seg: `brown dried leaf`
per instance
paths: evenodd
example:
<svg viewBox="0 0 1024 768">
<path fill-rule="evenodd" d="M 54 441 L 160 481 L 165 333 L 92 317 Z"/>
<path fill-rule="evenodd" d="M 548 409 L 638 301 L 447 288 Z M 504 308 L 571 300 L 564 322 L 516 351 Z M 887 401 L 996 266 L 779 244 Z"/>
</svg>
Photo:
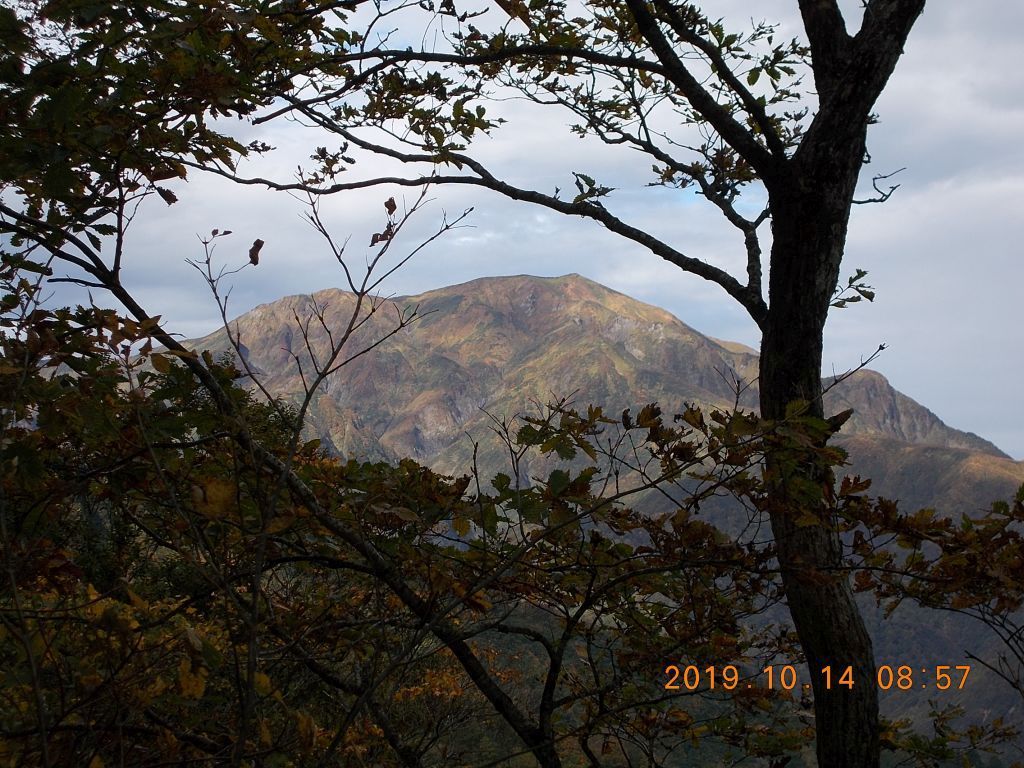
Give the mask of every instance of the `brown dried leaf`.
<svg viewBox="0 0 1024 768">
<path fill-rule="evenodd" d="M 264 241 L 260 239 L 256 239 L 249 251 L 249 257 L 251 264 L 256 265 L 259 263 L 259 257 L 260 251 L 264 245 Z"/>
</svg>

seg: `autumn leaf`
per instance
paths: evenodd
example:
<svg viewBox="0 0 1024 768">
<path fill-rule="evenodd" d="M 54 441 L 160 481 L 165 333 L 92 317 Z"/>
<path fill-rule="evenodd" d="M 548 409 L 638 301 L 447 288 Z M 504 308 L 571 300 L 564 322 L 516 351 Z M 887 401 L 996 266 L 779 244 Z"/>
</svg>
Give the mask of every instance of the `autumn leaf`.
<svg viewBox="0 0 1024 768">
<path fill-rule="evenodd" d="M 306 713 L 298 710 L 295 714 L 297 735 L 300 746 L 305 750 L 310 750 L 316 745 L 317 725 L 313 717 Z"/>
<path fill-rule="evenodd" d="M 216 518 L 223 517 L 234 502 L 236 494 L 236 487 L 234 483 L 221 478 L 211 478 L 198 485 L 192 485 L 192 498 L 198 511 L 205 516 Z"/>
<path fill-rule="evenodd" d="M 272 683 L 270 677 L 266 674 L 262 672 L 256 672 L 253 679 L 255 690 L 262 695 L 268 695 L 272 689 Z"/>
<path fill-rule="evenodd" d="M 405 522 L 415 522 L 419 520 L 419 516 L 413 510 L 403 506 L 394 506 L 391 510 L 399 519 Z"/>
<path fill-rule="evenodd" d="M 151 170 L 145 174 L 149 180 L 155 182 L 175 178 L 185 178 L 186 172 L 184 167 L 179 163 L 174 163 L 173 165 L 169 165 Z"/>
<path fill-rule="evenodd" d="M 383 232 L 373 234 L 371 240 L 370 245 L 371 247 L 381 243 L 387 242 L 391 240 L 394 234 L 394 228 L 392 223 L 389 223 Z"/>
<path fill-rule="evenodd" d="M 202 667 L 193 672 L 191 661 L 184 657 L 180 662 L 178 668 L 178 681 L 181 694 L 184 698 L 198 700 L 204 695 L 208 673 L 206 669 Z"/>
<path fill-rule="evenodd" d="M 251 264 L 256 266 L 259 262 L 259 257 L 261 249 L 264 245 L 264 241 L 260 239 L 256 239 L 253 244 L 248 253 Z"/>
<path fill-rule="evenodd" d="M 520 19 L 528 28 L 532 29 L 533 25 L 528 13 L 527 5 L 521 0 L 497 0 L 497 4 L 512 18 Z"/>
<path fill-rule="evenodd" d="M 467 594 L 463 599 L 465 604 L 472 610 L 481 613 L 485 613 L 491 609 L 494 605 L 485 597 L 479 593 Z"/>
<path fill-rule="evenodd" d="M 270 747 L 273 743 L 273 738 L 270 730 L 268 721 L 264 718 L 261 718 L 259 722 L 259 742 L 261 747 L 266 748 Z"/>
<path fill-rule="evenodd" d="M 389 216 L 392 216 L 396 212 L 397 206 L 394 198 L 392 197 L 385 201 L 385 208 Z"/>
<path fill-rule="evenodd" d="M 171 367 L 169 359 L 165 356 L 161 354 L 153 354 L 150 358 L 153 367 L 158 373 L 167 374 L 170 372 Z"/>
</svg>

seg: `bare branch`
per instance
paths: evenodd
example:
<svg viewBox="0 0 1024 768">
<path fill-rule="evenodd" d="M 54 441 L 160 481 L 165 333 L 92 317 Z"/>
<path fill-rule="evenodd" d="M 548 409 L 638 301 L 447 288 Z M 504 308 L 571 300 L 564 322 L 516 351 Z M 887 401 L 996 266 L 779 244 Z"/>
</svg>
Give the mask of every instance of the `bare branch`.
<svg viewBox="0 0 1024 768">
<path fill-rule="evenodd" d="M 773 121 L 768 116 L 764 106 L 739 79 L 729 66 L 719 47 L 699 35 L 685 24 L 676 7 L 666 0 L 656 0 L 655 4 L 668 21 L 669 25 L 679 38 L 698 49 L 708 57 L 716 74 L 721 78 L 738 97 L 757 125 L 764 137 L 769 150 L 778 158 L 786 158 L 786 149 Z"/>
<path fill-rule="evenodd" d="M 226 177 L 243 184 L 261 185 L 280 190 L 298 190 L 316 195 L 330 194 L 345 190 L 359 189 L 390 184 L 405 186 L 424 186 L 432 184 L 461 184 L 485 187 L 513 199 L 534 203 L 565 214 L 589 218 L 604 224 L 607 229 L 639 244 L 682 269 L 719 285 L 745 308 L 753 319 L 760 325 L 768 311 L 760 290 L 754 291 L 723 270 L 698 259 L 686 256 L 643 230 L 627 224 L 598 204 L 584 201 L 573 203 L 554 196 L 519 188 L 497 179 L 480 163 L 465 155 L 450 152 L 449 159 L 450 164 L 465 166 L 476 172 L 477 176 L 461 175 L 451 176 L 437 175 L 414 177 L 381 177 L 346 183 L 337 183 L 324 187 L 313 187 L 301 182 L 282 184 L 263 178 L 242 178 L 222 169 L 194 166 L 200 169 Z M 342 129 L 339 134 L 361 147 L 406 163 L 424 163 L 437 164 L 434 155 L 405 153 L 363 140 Z"/>
<path fill-rule="evenodd" d="M 677 86 L 693 107 L 761 176 L 767 183 L 779 175 L 780 164 L 785 159 L 775 156 L 756 141 L 745 126 L 740 124 L 700 83 L 678 57 L 643 0 L 625 0 L 641 33 L 665 68 L 667 78 Z"/>
<path fill-rule="evenodd" d="M 882 203 L 886 202 L 901 185 L 897 184 L 891 185 L 884 190 L 879 187 L 878 183 L 891 178 L 906 169 L 905 167 L 886 174 L 879 174 L 872 177 L 872 185 L 877 194 L 875 197 L 860 200 L 854 199 L 852 204 L 865 204 Z"/>
</svg>

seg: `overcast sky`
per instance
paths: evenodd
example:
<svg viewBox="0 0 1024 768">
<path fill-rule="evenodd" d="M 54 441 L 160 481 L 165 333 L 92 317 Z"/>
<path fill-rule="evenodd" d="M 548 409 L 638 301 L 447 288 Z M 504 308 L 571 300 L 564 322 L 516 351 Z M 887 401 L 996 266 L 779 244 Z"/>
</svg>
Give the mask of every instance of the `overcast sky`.
<svg viewBox="0 0 1024 768">
<path fill-rule="evenodd" d="M 906 168 L 897 179 L 903 185 L 887 204 L 854 207 L 843 275 L 864 267 L 877 291 L 877 301 L 833 312 L 826 333 L 825 372 L 847 370 L 884 343 L 889 347 L 872 367 L 954 427 L 981 434 L 1018 459 L 1024 459 L 1024 424 L 1019 416 L 1024 365 L 1020 312 L 1024 271 L 1019 253 L 1024 236 L 1024 69 L 1020 64 L 1024 3 L 984 0 L 972 3 L 932 0 L 911 36 L 906 52 L 876 110 L 881 120 L 868 135 L 872 163 L 863 176 Z M 477 189 L 433 189 L 433 202 L 417 215 L 412 230 L 429 231 L 446 211 L 450 217 L 473 205 L 467 228 L 448 234 L 394 275 L 385 286 L 385 293 L 411 294 L 484 276 L 523 274 L 552 276 L 575 272 L 669 311 L 705 334 L 759 346 L 757 327 L 717 286 L 685 273 L 592 223 L 575 221 Z M 174 189 L 182 201 L 168 209 L 157 198 L 148 202 L 132 228 L 127 280 L 150 312 L 163 315 L 172 330 L 190 338 L 210 332 L 217 325 L 217 311 L 197 274 L 183 260 L 203 255 L 196 234 L 217 227 L 235 232 L 220 242 L 216 255 L 221 265 L 240 266 L 254 237 L 266 240 L 260 265 L 234 276 L 229 314 L 234 315 L 285 295 L 344 285 L 336 263 L 301 216 L 304 206 L 289 196 L 197 176 Z M 567 134 L 567 115 L 513 103 L 499 107 L 511 122 L 480 143 L 478 152 L 493 169 L 512 181 L 544 191 L 572 189 L 571 171 L 584 171 L 619 190 L 608 205 L 625 220 L 655 232 L 686 253 L 743 275 L 742 243 L 709 205 L 686 192 L 644 188 L 651 162 L 634 153 L 596 148 Z M 323 215 L 338 239 L 353 235 L 348 255 L 361 264 L 370 235 L 384 224 L 383 202 L 391 193 L 410 204 L 416 192 L 382 188 L 323 201 Z M 263 139 L 280 148 L 268 168 L 283 177 L 312 151 L 317 139 L 303 128 L 283 123 L 270 129 L 239 125 L 239 136 Z M 744 22 L 755 5 L 764 18 L 783 20 L 794 35 L 794 1 L 717 2 L 727 21 Z M 415 231 L 400 245 L 415 246 Z"/>
</svg>

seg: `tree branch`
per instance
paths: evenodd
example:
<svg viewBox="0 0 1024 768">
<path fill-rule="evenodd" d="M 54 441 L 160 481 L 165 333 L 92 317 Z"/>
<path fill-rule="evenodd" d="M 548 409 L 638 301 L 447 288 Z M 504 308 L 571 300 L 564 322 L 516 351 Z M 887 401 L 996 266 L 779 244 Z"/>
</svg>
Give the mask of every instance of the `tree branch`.
<svg viewBox="0 0 1024 768">
<path fill-rule="evenodd" d="M 845 21 L 836 0 L 800 0 L 799 5 L 805 29 L 811 49 L 812 67 L 819 96 L 830 92 L 837 77 L 845 65 L 852 40 L 846 29 Z"/>
<path fill-rule="evenodd" d="M 625 0 L 640 32 L 664 66 L 666 76 L 680 91 L 693 107 L 758 173 L 767 183 L 779 175 L 781 159 L 776 157 L 754 139 L 748 129 L 739 123 L 699 82 L 681 61 L 659 27 L 657 21 L 648 9 L 645 0 Z"/>
<path fill-rule="evenodd" d="M 902 44 L 906 39 L 913 24 L 924 9 L 925 0 L 866 0 L 864 19 L 861 29 L 854 38 L 860 53 L 864 53 L 865 41 L 873 39 L 886 38 L 899 41 L 900 48 L 896 55 L 902 54 Z"/>
<path fill-rule="evenodd" d="M 380 177 L 322 187 L 313 187 L 301 182 L 282 184 L 262 177 L 242 178 L 222 169 L 187 162 L 190 166 L 226 177 L 242 184 L 261 185 L 278 190 L 297 190 L 316 195 L 321 195 L 388 184 L 404 186 L 420 186 L 432 184 L 459 184 L 485 187 L 512 199 L 534 203 L 562 213 L 598 221 L 611 231 L 637 243 L 685 271 L 716 283 L 745 308 L 754 321 L 760 325 L 767 314 L 767 307 L 759 291 L 753 291 L 727 272 L 696 258 L 686 256 L 643 230 L 625 223 L 599 204 L 583 201 L 574 203 L 535 191 L 519 188 L 495 178 L 483 165 L 465 155 L 449 153 L 448 162 L 468 167 L 478 175 L 422 176 L 413 178 L 393 177 Z M 435 155 L 405 153 L 360 139 L 347 131 L 335 129 L 337 133 L 361 148 L 408 163 L 438 163 Z M 323 119 L 313 113 L 310 118 Z"/>
<path fill-rule="evenodd" d="M 320 69 L 332 65 L 376 61 L 374 66 L 351 78 L 340 88 L 325 92 L 304 100 L 292 100 L 292 106 L 283 107 L 253 120 L 253 124 L 257 125 L 281 116 L 295 109 L 298 105 L 311 106 L 333 100 L 342 94 L 364 84 L 372 75 L 385 71 L 389 67 L 403 63 L 438 63 L 467 67 L 506 62 L 525 57 L 550 57 L 570 61 L 577 60 L 608 67 L 650 72 L 669 79 L 669 71 L 659 62 L 632 56 L 617 56 L 587 49 L 545 44 L 502 47 L 492 52 L 476 54 L 440 53 L 435 52 L 389 49 L 373 49 L 356 53 L 349 53 L 320 60 L 317 65 Z"/>
<path fill-rule="evenodd" d="M 758 126 L 764 136 L 769 150 L 778 158 L 785 158 L 786 150 L 773 122 L 769 117 L 763 105 L 739 79 L 731 69 L 718 47 L 706 39 L 695 33 L 693 29 L 686 26 L 674 5 L 664 0 L 656 0 L 656 5 L 665 16 L 669 25 L 680 38 L 705 54 L 713 66 L 715 72 L 739 98 Z"/>
<path fill-rule="evenodd" d="M 877 194 L 873 197 L 864 199 L 853 199 L 852 204 L 861 204 L 884 203 L 900 188 L 900 184 L 890 184 L 887 189 L 883 190 L 877 185 L 881 181 L 887 180 L 906 169 L 904 167 L 897 170 L 886 174 L 878 174 L 872 177 L 872 184 L 873 188 Z"/>
</svg>

